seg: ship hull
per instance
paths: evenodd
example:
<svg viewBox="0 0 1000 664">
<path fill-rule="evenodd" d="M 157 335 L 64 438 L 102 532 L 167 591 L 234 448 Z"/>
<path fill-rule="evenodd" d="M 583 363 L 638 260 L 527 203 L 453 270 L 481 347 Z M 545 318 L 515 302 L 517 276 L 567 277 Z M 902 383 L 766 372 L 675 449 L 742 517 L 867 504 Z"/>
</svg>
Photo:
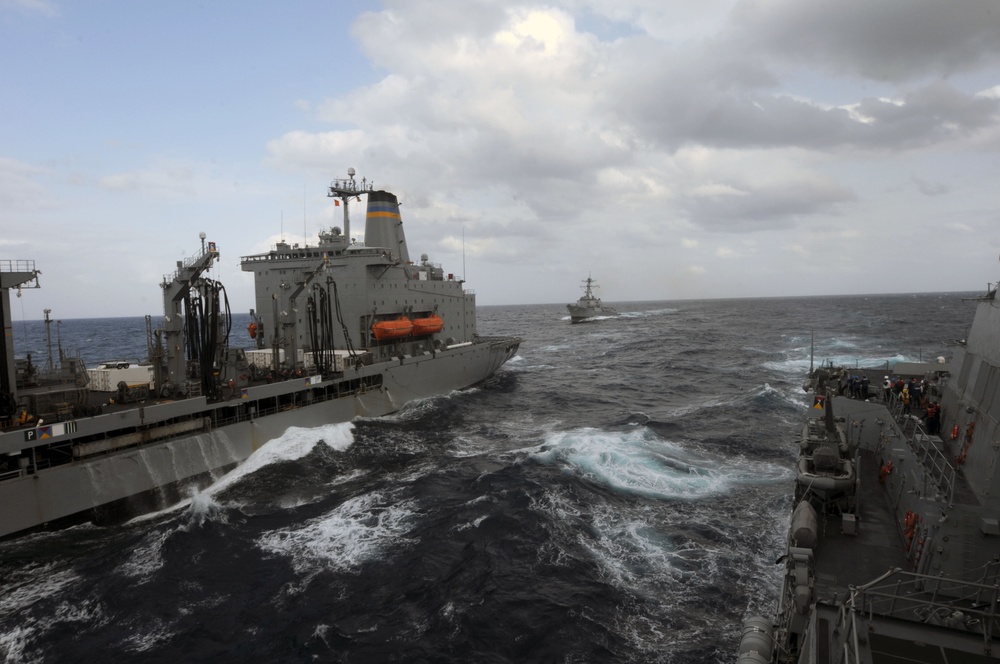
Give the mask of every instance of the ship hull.
<svg viewBox="0 0 1000 664">
<path fill-rule="evenodd" d="M 601 307 L 597 308 L 591 307 L 582 307 L 574 305 L 568 305 L 568 309 L 572 323 L 581 322 L 594 317 L 615 315 L 617 313 L 615 310 Z"/>
<path fill-rule="evenodd" d="M 120 509 L 128 500 L 159 491 L 176 492 L 178 485 L 200 490 L 220 475 L 238 465 L 267 442 L 282 435 L 289 427 L 311 427 L 354 420 L 358 416 L 373 417 L 395 412 L 411 401 L 470 387 L 488 378 L 518 350 L 518 340 L 470 343 L 460 347 L 363 367 L 356 372 L 357 379 L 381 375 L 381 387 L 349 393 L 313 404 L 299 406 L 214 427 L 211 410 L 189 421 L 200 427 L 197 432 L 84 459 L 28 474 L 0 483 L 0 503 L 6 507 L 0 516 L 0 538 L 71 519 L 91 518 L 96 511 L 113 506 Z M 151 507 L 166 507 L 172 501 L 166 498 Z"/>
</svg>

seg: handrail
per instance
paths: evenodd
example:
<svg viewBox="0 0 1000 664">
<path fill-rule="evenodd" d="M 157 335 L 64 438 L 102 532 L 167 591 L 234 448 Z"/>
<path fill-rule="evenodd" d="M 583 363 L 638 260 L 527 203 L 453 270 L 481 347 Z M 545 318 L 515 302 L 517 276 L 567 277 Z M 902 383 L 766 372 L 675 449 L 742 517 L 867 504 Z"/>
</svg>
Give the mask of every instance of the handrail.
<svg viewBox="0 0 1000 664">
<path fill-rule="evenodd" d="M 981 630 L 984 640 L 984 652 L 990 653 L 994 633 L 1000 634 L 1000 618 L 996 614 L 997 601 L 1000 597 L 1000 585 L 988 585 L 951 578 L 908 572 L 896 568 L 868 583 L 850 589 L 851 595 L 849 602 L 852 611 L 925 623 L 950 627 L 960 627 L 973 632 Z M 942 583 L 947 591 L 947 596 L 957 598 L 953 600 L 940 600 Z M 934 591 L 929 596 L 927 589 L 934 583 Z"/>
<path fill-rule="evenodd" d="M 903 404 L 901 400 L 891 397 L 888 401 L 883 400 L 883 404 L 895 422 L 903 438 L 914 453 L 925 473 L 925 479 L 929 477 L 946 497 L 949 507 L 953 506 L 958 472 L 945 455 L 933 442 L 922 423 L 915 416 L 902 414 Z"/>
<path fill-rule="evenodd" d="M 838 608 L 838 614 L 836 632 L 844 635 L 838 642 L 843 648 L 842 657 L 839 652 L 833 653 L 834 657 L 831 661 L 843 662 L 843 664 L 861 664 L 861 659 L 857 620 L 857 614 L 853 607 L 848 607 L 847 603 L 839 603 Z"/>
<path fill-rule="evenodd" d="M 900 427 L 910 446 L 918 455 L 925 470 L 936 483 L 946 496 L 949 507 L 953 506 L 957 471 L 944 455 L 943 451 L 933 444 L 929 434 L 921 423 L 911 416 L 904 417 Z"/>
<path fill-rule="evenodd" d="M 25 473 L 24 469 L 16 469 L 11 471 L 7 471 L 0 473 L 0 481 L 3 481 L 16 478 L 23 477 Z"/>
<path fill-rule="evenodd" d="M 35 272 L 35 261 L 32 259 L 25 260 L 11 259 L 2 259 L 0 262 L 0 272 Z"/>
</svg>

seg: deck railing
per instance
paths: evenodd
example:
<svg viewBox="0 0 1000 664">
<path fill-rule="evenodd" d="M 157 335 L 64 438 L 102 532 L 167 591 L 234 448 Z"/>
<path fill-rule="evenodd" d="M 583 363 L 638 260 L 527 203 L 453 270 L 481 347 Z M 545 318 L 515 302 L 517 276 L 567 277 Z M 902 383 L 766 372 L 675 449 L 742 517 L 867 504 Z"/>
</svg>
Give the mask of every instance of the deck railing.
<svg viewBox="0 0 1000 664">
<path fill-rule="evenodd" d="M 920 462 L 925 474 L 923 490 L 924 495 L 931 493 L 928 481 L 933 483 L 949 506 L 953 506 L 957 474 L 957 470 L 934 441 L 937 436 L 931 436 L 918 418 L 910 414 L 903 414 L 904 405 L 900 399 L 891 398 L 883 402 L 896 423 L 903 437 Z"/>
<path fill-rule="evenodd" d="M 2 259 L 0 262 L 0 272 L 35 272 L 35 260 L 18 260 Z"/>
<path fill-rule="evenodd" d="M 997 603 L 1000 598 L 1000 586 L 925 575 L 904 571 L 897 568 L 864 585 L 852 588 L 847 611 L 842 611 L 840 623 L 847 630 L 856 633 L 853 615 L 848 620 L 848 614 L 867 615 L 869 619 L 876 615 L 949 628 L 982 635 L 985 653 L 990 654 L 994 635 L 1000 636 L 1000 619 L 997 615 Z"/>
</svg>

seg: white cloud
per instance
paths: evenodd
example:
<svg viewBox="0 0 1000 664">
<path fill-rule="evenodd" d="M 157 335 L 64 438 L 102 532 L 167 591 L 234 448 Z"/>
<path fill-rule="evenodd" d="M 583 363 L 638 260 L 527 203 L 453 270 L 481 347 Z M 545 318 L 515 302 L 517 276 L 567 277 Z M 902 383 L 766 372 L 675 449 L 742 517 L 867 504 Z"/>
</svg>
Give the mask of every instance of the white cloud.
<svg viewBox="0 0 1000 664">
<path fill-rule="evenodd" d="M 997 85 L 982 91 L 976 93 L 976 96 L 988 98 L 993 99 L 1000 99 L 1000 85 Z"/>
<path fill-rule="evenodd" d="M 69 69 L 81 87 L 50 86 L 51 100 L 36 99 L 37 89 L 13 79 L 8 97 L 31 109 L 19 133 L 40 137 L 28 142 L 9 129 L 0 158 L 0 216 L 5 229 L 56 220 L 64 226 L 105 221 L 104 237 L 131 238 L 137 224 L 189 224 L 145 261 L 170 265 L 194 229 L 216 227 L 229 237 L 233 256 L 258 250 L 277 229 L 309 242 L 318 226 L 340 222 L 324 197 L 326 183 L 349 166 L 399 195 L 412 254 L 428 253 L 450 273 L 469 258 L 470 283 L 484 303 L 566 300 L 585 270 L 598 266 L 621 277 L 601 278 L 607 299 L 660 299 L 683 293 L 683 276 L 698 275 L 698 296 L 728 296 L 736 283 L 746 295 L 793 294 L 816 288 L 817 255 L 849 255 L 859 263 L 876 264 L 908 249 L 898 238 L 935 236 L 938 256 L 963 256 L 967 236 L 995 222 L 996 151 L 1000 149 L 1000 23 L 992 0 L 969 0 L 959 12 L 939 3 L 775 0 L 554 0 L 545 4 L 523 0 L 385 0 L 374 10 L 350 18 L 350 38 L 311 45 L 283 11 L 261 26 L 274 39 L 265 45 L 237 30 L 212 55 L 227 73 L 197 87 L 198 74 L 215 64 L 176 50 L 194 27 L 173 23 L 164 72 L 143 98 L 122 82 L 156 64 L 153 50 L 136 51 L 127 63 L 101 50 L 100 21 L 87 30 L 83 14 L 73 13 L 83 39 L 68 43 L 60 33 L 21 47 L 33 81 L 49 80 Z M 955 274 L 922 273 L 923 284 L 889 275 L 879 290 L 942 289 L 983 281 L 969 256 Z M 860 292 L 872 287 L 861 271 L 844 270 L 822 284 L 833 291 Z M 149 24 L 122 19 L 123 34 L 155 42 Z M 78 117 L 80 100 L 101 109 L 87 124 Z M 206 4 L 207 19 L 225 12 Z M 662 279 L 641 277 L 653 265 Z M 93 132 L 94 144 L 73 142 Z"/>
</svg>

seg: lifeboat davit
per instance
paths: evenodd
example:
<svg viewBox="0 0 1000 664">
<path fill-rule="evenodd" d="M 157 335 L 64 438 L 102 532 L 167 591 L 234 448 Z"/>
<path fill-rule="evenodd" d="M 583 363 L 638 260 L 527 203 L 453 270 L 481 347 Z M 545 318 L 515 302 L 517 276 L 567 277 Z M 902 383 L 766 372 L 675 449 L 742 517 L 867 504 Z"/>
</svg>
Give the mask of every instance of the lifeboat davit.
<svg viewBox="0 0 1000 664">
<path fill-rule="evenodd" d="M 413 326 L 412 333 L 414 336 L 418 336 L 439 333 L 443 328 L 443 319 L 436 313 L 426 317 L 417 318 L 412 321 Z"/>
<path fill-rule="evenodd" d="M 376 340 L 380 341 L 408 336 L 413 330 L 413 322 L 404 316 L 397 319 L 377 322 L 373 324 L 372 330 Z"/>
</svg>

